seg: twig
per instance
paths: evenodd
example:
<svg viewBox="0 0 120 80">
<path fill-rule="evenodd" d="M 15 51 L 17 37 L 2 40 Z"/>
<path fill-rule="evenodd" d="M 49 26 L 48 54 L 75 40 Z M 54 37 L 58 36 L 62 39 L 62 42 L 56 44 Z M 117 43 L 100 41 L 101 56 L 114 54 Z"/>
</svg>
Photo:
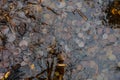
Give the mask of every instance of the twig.
<svg viewBox="0 0 120 80">
<path fill-rule="evenodd" d="M 56 11 L 49 7 L 46 7 L 46 8 L 54 13 L 54 14 L 59 15 L 60 15 L 60 14 L 56 12 Z"/>
<path fill-rule="evenodd" d="M 86 21 L 89 19 L 78 9 L 74 10 L 77 11 L 80 16 Z"/>
</svg>

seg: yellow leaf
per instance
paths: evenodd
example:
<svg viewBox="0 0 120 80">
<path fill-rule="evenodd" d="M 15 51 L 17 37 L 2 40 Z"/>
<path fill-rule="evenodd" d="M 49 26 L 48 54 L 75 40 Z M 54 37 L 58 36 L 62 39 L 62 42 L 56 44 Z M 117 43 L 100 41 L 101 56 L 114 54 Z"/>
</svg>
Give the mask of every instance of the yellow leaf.
<svg viewBox="0 0 120 80">
<path fill-rule="evenodd" d="M 120 14 L 120 9 L 118 12 L 119 16 Z"/>
<path fill-rule="evenodd" d="M 62 66 L 63 67 L 67 65 L 65 64 L 57 64 L 57 66 Z"/>
<path fill-rule="evenodd" d="M 59 76 L 59 72 L 55 72 L 55 75 L 58 76 Z"/>
<path fill-rule="evenodd" d="M 117 9 L 114 8 L 111 10 L 112 14 L 115 14 L 113 15 L 117 14 Z"/>
<path fill-rule="evenodd" d="M 10 76 L 10 71 L 8 71 L 5 75 L 4 77 L 6 78 L 4 79 L 8 78 L 9 74 Z"/>
<path fill-rule="evenodd" d="M 35 65 L 33 64 L 31 64 L 30 67 L 32 70 L 35 69 Z"/>
</svg>

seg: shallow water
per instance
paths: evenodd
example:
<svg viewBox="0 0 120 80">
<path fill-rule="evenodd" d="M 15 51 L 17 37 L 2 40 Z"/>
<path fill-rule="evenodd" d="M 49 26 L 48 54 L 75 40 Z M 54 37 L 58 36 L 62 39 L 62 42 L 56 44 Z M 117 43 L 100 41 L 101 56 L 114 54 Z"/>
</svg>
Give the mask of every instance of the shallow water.
<svg viewBox="0 0 120 80">
<path fill-rule="evenodd" d="M 24 78 L 35 76 L 39 73 L 47 68 L 46 62 L 48 59 L 51 65 L 51 60 L 52 58 L 47 59 L 48 57 L 48 53 L 47 48 L 54 43 L 54 40 L 56 40 L 58 44 L 62 45 L 60 47 L 59 45 L 55 48 L 59 48 L 61 49 L 59 50 L 64 52 L 65 58 L 64 63 L 68 65 L 65 67 L 64 80 L 120 80 L 120 70 L 115 68 L 117 65 L 119 69 L 120 67 L 120 31 L 119 27 L 115 28 L 112 27 L 115 25 L 120 25 L 117 23 L 109 23 L 108 19 L 112 19 L 111 18 L 107 17 L 108 13 L 105 13 L 106 9 L 109 9 L 108 6 L 110 0 L 73 0 L 75 1 L 69 0 L 61 0 L 62 2 L 54 0 L 44 0 L 41 4 L 48 7 L 41 7 L 41 9 L 38 8 L 40 8 L 40 4 L 33 4 L 32 1 L 30 6 L 29 4 L 30 9 L 25 9 L 27 11 L 32 11 L 27 14 L 28 15 L 24 15 L 25 13 L 24 9 L 17 12 L 15 14 L 14 11 L 22 6 L 22 8 L 26 7 L 28 5 L 27 2 L 19 1 L 20 2 L 19 6 L 18 6 L 14 8 L 9 12 L 12 14 L 12 10 L 15 16 L 11 20 L 11 22 L 12 28 L 9 27 L 11 26 L 3 27 L 7 25 L 0 24 L 0 29 L 1 33 L 0 37 L 7 36 L 7 39 L 5 45 L 6 50 L 2 48 L 1 47 L 0 54 L 0 60 L 1 58 L 0 67 L 0 76 L 1 76 L 10 69 L 11 69 L 11 65 L 14 65 L 19 63 L 22 67 L 19 69 L 25 72 Z M 8 6 L 9 2 L 5 2 L 6 6 L 3 6 L 3 8 L 8 9 Z M 78 9 L 79 9 L 81 13 L 80 14 L 76 11 L 73 10 Z M 40 77 L 47 77 L 47 73 L 45 72 L 43 76 Z M 2 47 L 5 47 L 4 46 L 1 42 L 4 42 L 1 40 L 0 45 Z M 34 64 L 34 69 L 30 69 L 32 64 Z M 19 14 L 22 10 L 23 13 Z M 114 18 L 114 14 L 112 18 L 115 19 Z M 17 1 L 13 2 L 17 3 Z M 7 35 L 12 34 L 9 36 Z M 120 16 L 117 17 L 120 18 Z M 8 29 L 8 31 L 5 30 Z M 21 27 L 19 26 L 22 25 Z"/>
</svg>

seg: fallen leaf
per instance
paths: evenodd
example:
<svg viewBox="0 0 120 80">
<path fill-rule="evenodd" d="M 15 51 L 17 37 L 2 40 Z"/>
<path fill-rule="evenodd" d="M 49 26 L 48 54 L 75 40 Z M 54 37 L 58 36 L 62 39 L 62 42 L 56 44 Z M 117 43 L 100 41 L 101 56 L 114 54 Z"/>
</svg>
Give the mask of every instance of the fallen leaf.
<svg viewBox="0 0 120 80">
<path fill-rule="evenodd" d="M 31 64 L 30 67 L 32 70 L 35 69 L 35 65 L 33 64 Z"/>
<path fill-rule="evenodd" d="M 5 77 L 6 80 L 9 76 L 10 74 L 10 71 L 9 71 L 7 72 L 6 73 L 4 77 Z"/>
</svg>

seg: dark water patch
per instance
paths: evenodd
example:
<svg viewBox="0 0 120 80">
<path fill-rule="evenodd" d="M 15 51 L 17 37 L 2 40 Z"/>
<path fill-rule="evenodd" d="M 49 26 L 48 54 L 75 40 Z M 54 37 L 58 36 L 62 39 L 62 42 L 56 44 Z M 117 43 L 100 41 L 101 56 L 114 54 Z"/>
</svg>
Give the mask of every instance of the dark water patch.
<svg viewBox="0 0 120 80">
<path fill-rule="evenodd" d="M 111 28 L 115 28 L 113 29 L 118 28 L 120 28 L 120 1 L 118 0 L 110 1 L 110 0 L 107 2 L 109 3 L 104 6 L 102 7 L 104 7 L 103 10 L 104 11 L 105 11 L 105 15 L 103 19 L 105 25 L 107 25 Z M 104 9 L 105 9 L 105 10 L 104 10 Z"/>
</svg>

